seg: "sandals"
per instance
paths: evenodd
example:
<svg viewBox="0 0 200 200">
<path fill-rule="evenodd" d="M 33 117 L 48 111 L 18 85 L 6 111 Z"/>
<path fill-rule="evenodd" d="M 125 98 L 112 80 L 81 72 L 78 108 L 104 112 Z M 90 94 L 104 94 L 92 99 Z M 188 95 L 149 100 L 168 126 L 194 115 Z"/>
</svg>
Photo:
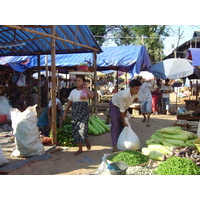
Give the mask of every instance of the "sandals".
<svg viewBox="0 0 200 200">
<path fill-rule="evenodd" d="M 78 149 L 78 151 L 74 153 L 74 155 L 78 155 L 82 153 L 82 151 L 79 151 Z"/>
<path fill-rule="evenodd" d="M 86 146 L 89 151 L 91 148 L 91 144 L 88 142 L 87 144 L 86 142 Z"/>
<path fill-rule="evenodd" d="M 147 119 L 144 119 L 140 122 L 144 123 L 146 120 Z"/>
<path fill-rule="evenodd" d="M 148 127 L 152 126 L 148 123 L 145 125 Z"/>
</svg>

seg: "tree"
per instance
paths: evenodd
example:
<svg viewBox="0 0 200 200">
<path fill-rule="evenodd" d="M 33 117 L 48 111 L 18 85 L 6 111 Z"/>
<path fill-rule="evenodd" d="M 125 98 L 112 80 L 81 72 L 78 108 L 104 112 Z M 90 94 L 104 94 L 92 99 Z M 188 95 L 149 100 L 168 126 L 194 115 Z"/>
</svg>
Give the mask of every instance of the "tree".
<svg viewBox="0 0 200 200">
<path fill-rule="evenodd" d="M 87 27 L 89 27 L 94 36 L 96 36 L 95 38 L 100 46 L 102 46 L 102 45 L 106 40 L 106 38 L 102 36 L 106 36 L 107 32 L 107 26 L 105 25 L 90 25 Z M 101 36 L 103 37 L 98 37 Z"/>
<path fill-rule="evenodd" d="M 164 38 L 161 37 L 166 37 L 170 35 L 169 32 L 169 28 L 165 25 L 99 25 L 95 25 L 93 26 L 89 26 L 94 36 L 101 36 L 100 38 L 96 37 L 95 37 L 99 43 L 99 45 L 102 45 L 106 40 L 106 36 L 111 35 L 114 39 L 115 43 L 118 45 L 144 45 L 147 49 L 152 63 L 157 62 L 162 60 L 163 54 L 164 45 L 163 42 Z"/>
</svg>

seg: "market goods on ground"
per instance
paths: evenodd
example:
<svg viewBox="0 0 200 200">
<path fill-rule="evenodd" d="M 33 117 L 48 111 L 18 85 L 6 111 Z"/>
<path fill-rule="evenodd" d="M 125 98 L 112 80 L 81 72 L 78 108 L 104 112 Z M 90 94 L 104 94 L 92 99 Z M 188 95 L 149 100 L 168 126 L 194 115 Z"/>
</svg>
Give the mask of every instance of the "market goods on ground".
<svg viewBox="0 0 200 200">
<path fill-rule="evenodd" d="M 161 175 L 200 175 L 200 168 L 192 161 L 187 158 L 176 157 L 172 157 L 170 158 L 158 165 L 157 169 L 155 171 L 156 174 Z"/>
<path fill-rule="evenodd" d="M 125 150 L 127 151 L 118 152 L 120 153 L 115 153 L 107 158 L 107 160 L 111 161 L 112 162 L 123 162 L 129 165 L 139 165 L 147 163 L 149 159 L 146 155 L 141 154 L 139 151 L 131 150 Z"/>
<path fill-rule="evenodd" d="M 107 124 L 106 126 L 105 120 L 100 119 L 96 114 L 94 114 L 89 118 L 88 127 L 88 133 L 92 135 L 98 135 L 102 134 L 106 132 L 110 132 L 110 128 Z"/>
<path fill-rule="evenodd" d="M 146 141 L 146 143 L 147 147 L 142 148 L 142 150 L 141 150 L 143 154 L 149 156 L 150 159 L 158 161 L 162 161 L 165 160 L 170 157 L 173 156 L 173 149 L 177 147 L 183 146 L 184 147 L 191 147 L 196 148 L 193 142 L 197 137 L 197 135 L 189 131 L 182 130 L 181 127 L 177 126 L 172 126 L 174 127 L 168 127 L 157 130 L 156 132 L 151 135 L 150 139 Z"/>
</svg>

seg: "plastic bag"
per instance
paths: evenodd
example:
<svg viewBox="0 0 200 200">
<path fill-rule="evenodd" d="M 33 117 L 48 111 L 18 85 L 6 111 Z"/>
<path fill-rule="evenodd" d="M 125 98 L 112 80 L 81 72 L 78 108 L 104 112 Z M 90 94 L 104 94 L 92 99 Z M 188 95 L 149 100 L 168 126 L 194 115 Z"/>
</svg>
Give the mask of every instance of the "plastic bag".
<svg viewBox="0 0 200 200">
<path fill-rule="evenodd" d="M 130 117 L 131 117 L 130 113 L 129 112 L 125 118 L 125 122 L 129 125 L 125 127 L 124 128 L 120 134 L 118 139 L 117 146 L 118 150 L 122 151 L 127 150 L 140 150 L 141 148 L 141 144 L 139 139 L 135 132 L 133 131 L 129 122 Z"/>
<path fill-rule="evenodd" d="M 87 100 L 88 98 L 86 89 L 84 89 L 86 88 L 82 89 L 80 96 L 80 99 L 83 100 Z"/>
<path fill-rule="evenodd" d="M 96 175 L 103 174 L 107 169 L 107 164 L 108 164 L 106 159 L 108 155 L 111 155 L 109 154 L 104 154 L 103 158 L 102 156 L 102 161 L 98 169 L 95 173 Z"/>
</svg>

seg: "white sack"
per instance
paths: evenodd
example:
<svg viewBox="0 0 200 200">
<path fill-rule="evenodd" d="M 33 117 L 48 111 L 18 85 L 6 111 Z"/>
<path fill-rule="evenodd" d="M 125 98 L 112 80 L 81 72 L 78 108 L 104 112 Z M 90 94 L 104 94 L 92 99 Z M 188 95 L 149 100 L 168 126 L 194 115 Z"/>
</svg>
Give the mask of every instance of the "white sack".
<svg viewBox="0 0 200 200">
<path fill-rule="evenodd" d="M 0 146 L 0 166 L 1 166 L 6 163 L 8 163 L 8 161 L 5 156 Z"/>
<path fill-rule="evenodd" d="M 15 136 L 16 149 L 12 152 L 12 156 L 21 157 L 26 157 L 38 155 L 41 155 L 45 153 L 43 144 L 41 142 L 39 136 L 39 131 L 37 125 L 37 115 L 36 108 L 37 104 L 33 106 L 29 106 L 24 112 L 22 112 L 15 108 L 16 109 L 11 109 L 11 113 L 12 123 L 13 133 Z"/>
<path fill-rule="evenodd" d="M 141 144 L 139 139 L 135 132 L 133 131 L 129 122 L 130 117 L 131 117 L 130 113 L 129 112 L 125 118 L 125 122 L 129 125 L 125 127 L 124 127 L 122 131 L 119 136 L 118 140 L 117 145 L 118 150 L 122 151 L 129 150 L 140 150 L 141 148 Z"/>
<path fill-rule="evenodd" d="M 8 98 L 4 97 L 0 97 L 0 115 L 7 115 L 7 119 L 10 120 L 11 118 L 10 110 L 11 106 L 10 107 Z"/>
</svg>

